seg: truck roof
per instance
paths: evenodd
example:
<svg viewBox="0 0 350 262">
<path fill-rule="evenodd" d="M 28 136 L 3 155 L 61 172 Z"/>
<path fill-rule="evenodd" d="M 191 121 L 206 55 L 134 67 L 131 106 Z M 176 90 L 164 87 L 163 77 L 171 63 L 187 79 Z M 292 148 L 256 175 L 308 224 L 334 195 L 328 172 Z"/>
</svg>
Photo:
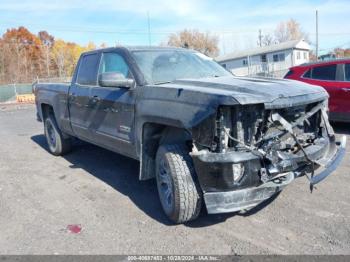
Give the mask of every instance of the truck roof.
<svg viewBox="0 0 350 262">
<path fill-rule="evenodd" d="M 133 51 L 146 51 L 165 50 L 174 50 L 191 51 L 191 50 L 183 48 L 178 47 L 158 46 L 118 46 L 114 47 L 104 48 L 88 51 L 83 53 L 84 54 L 94 53 L 110 51 L 124 49 L 124 50 Z"/>
</svg>

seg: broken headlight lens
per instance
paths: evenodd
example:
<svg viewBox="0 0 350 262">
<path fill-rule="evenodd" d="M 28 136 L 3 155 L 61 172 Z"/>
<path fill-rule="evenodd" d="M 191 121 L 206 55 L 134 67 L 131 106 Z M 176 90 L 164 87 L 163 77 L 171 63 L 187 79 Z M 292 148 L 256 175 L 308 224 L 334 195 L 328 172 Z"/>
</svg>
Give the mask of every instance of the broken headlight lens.
<svg viewBox="0 0 350 262">
<path fill-rule="evenodd" d="M 232 167 L 233 175 L 233 179 L 234 183 L 235 183 L 239 182 L 242 177 L 244 174 L 244 165 L 242 164 L 233 164 Z"/>
</svg>

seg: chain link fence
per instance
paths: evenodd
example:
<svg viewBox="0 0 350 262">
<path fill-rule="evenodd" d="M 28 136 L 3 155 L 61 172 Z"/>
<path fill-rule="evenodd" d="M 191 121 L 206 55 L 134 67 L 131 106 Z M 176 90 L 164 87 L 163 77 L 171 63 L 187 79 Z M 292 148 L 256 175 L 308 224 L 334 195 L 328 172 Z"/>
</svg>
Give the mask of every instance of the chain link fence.
<svg viewBox="0 0 350 262">
<path fill-rule="evenodd" d="M 231 69 L 231 70 L 235 75 L 240 76 L 248 76 L 253 77 L 260 76 L 258 77 L 279 78 L 283 78 L 288 71 L 291 65 L 287 63 L 283 62 L 251 62 L 245 66 L 240 67 Z"/>
<path fill-rule="evenodd" d="M 0 103 L 15 102 L 17 97 L 23 95 L 28 95 L 32 94 L 33 87 L 33 83 L 25 83 L 17 84 L 16 83 L 12 84 L 0 85 Z M 34 83 L 68 83 L 71 81 L 71 77 L 66 77 L 62 78 L 56 77 L 58 78 L 44 78 L 36 79 Z"/>
<path fill-rule="evenodd" d="M 273 78 L 283 78 L 288 71 L 290 66 L 291 65 L 284 62 L 257 62 L 250 65 L 249 66 L 249 75 L 252 76 L 259 76 Z"/>
<path fill-rule="evenodd" d="M 16 100 L 17 95 L 32 94 L 32 84 L 9 84 L 7 85 L 0 85 L 0 103 L 17 101 Z"/>
</svg>

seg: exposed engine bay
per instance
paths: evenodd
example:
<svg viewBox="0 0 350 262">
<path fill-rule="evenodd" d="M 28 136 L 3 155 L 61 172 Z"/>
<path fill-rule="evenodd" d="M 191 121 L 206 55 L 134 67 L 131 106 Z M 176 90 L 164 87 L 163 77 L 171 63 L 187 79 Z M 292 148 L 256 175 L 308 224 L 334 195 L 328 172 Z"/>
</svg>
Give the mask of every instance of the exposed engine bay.
<svg viewBox="0 0 350 262">
<path fill-rule="evenodd" d="M 327 100 L 285 108 L 264 109 L 264 105 L 224 106 L 219 108 L 216 115 L 206 120 L 192 130 L 193 140 L 192 156 L 201 186 L 204 192 L 204 197 L 209 213 L 230 212 L 255 205 L 279 191 L 298 176 L 304 175 L 309 179 L 311 192 L 313 186 L 328 176 L 333 169 L 330 163 L 335 164 L 342 159 L 345 151 L 336 147 L 344 148 L 346 141 L 344 136 L 342 143 L 336 142 L 333 130 L 329 124 L 327 110 Z M 315 173 L 319 168 L 324 170 L 314 177 Z"/>
<path fill-rule="evenodd" d="M 320 102 L 296 106 L 288 108 L 265 110 L 263 105 L 249 105 L 229 107 L 220 107 L 216 116 L 203 122 L 198 128 L 193 130 L 195 151 L 204 153 L 205 151 L 218 153 L 220 154 L 232 152 L 244 154 L 249 152 L 258 158 L 260 163 L 259 172 L 260 181 L 263 183 L 282 176 L 278 176 L 287 172 L 300 170 L 312 172 L 318 165 L 322 165 L 322 157 L 326 154 L 330 140 L 334 135 L 332 128 L 328 123 L 327 114 L 327 101 Z M 237 185 L 242 178 L 247 161 L 243 161 L 233 166 Z"/>
</svg>

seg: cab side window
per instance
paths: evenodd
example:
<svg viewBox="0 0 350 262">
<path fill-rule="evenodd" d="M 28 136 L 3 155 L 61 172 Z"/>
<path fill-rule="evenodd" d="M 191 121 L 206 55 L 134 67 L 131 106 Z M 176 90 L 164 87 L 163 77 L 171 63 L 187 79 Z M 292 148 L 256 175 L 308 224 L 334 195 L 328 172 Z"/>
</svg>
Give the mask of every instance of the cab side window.
<svg viewBox="0 0 350 262">
<path fill-rule="evenodd" d="M 99 54 L 90 54 L 88 55 L 84 55 L 81 60 L 78 71 L 77 82 L 78 84 L 85 85 L 89 85 L 96 86 L 97 84 L 97 75 L 99 63 Z"/>
<path fill-rule="evenodd" d="M 130 76 L 130 72 L 129 68 L 127 64 L 122 56 L 116 53 L 103 53 L 99 73 L 116 72 L 120 73 L 126 77 L 126 78 Z"/>
<path fill-rule="evenodd" d="M 349 81 L 350 83 L 350 64 L 345 64 L 344 68 L 345 72 L 345 81 Z"/>
<path fill-rule="evenodd" d="M 313 79 L 322 80 L 336 80 L 336 76 L 337 66 L 336 64 L 332 65 L 322 66 L 314 67 L 312 70 L 312 77 Z"/>
</svg>

